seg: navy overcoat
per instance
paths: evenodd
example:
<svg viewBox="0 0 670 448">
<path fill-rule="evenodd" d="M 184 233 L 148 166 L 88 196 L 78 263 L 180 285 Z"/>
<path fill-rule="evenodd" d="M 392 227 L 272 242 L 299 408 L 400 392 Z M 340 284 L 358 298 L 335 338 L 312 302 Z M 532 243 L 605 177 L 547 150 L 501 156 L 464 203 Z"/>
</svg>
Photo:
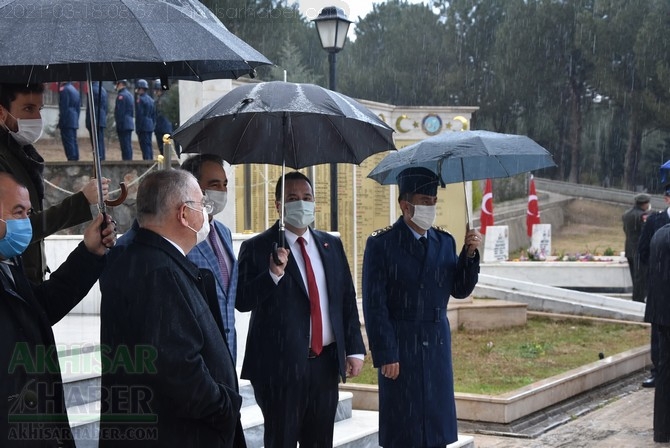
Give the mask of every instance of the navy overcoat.
<svg viewBox="0 0 670 448">
<path fill-rule="evenodd" d="M 455 240 L 449 233 L 437 227 L 429 228 L 427 250 L 416 238 L 401 217 L 393 226 L 373 233 L 368 239 L 364 255 L 363 276 L 363 304 L 366 330 L 375 367 L 400 362 L 400 374 L 396 380 L 385 378 L 379 372 L 380 445 L 384 447 L 411 447 L 444 446 L 457 440 L 457 425 L 453 384 L 450 329 L 446 311 L 450 295 L 456 298 L 465 298 L 472 292 L 478 280 L 479 255 L 469 259 L 464 248 L 457 256 Z"/>
</svg>

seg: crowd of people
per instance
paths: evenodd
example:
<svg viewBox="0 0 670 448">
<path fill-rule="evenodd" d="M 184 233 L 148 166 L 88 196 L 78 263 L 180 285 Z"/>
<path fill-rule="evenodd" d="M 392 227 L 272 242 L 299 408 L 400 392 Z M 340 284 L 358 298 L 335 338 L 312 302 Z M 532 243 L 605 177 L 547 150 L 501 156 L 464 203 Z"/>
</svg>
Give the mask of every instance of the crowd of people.
<svg viewBox="0 0 670 448">
<path fill-rule="evenodd" d="M 100 316 L 102 371 L 99 447 L 246 447 L 240 419 L 241 403 L 236 370 L 235 310 L 252 313 L 240 378 L 249 379 L 264 419 L 265 447 L 331 447 L 338 399 L 338 383 L 361 373 L 366 353 L 358 311 L 356 292 L 341 239 L 313 228 L 316 197 L 311 180 L 297 170 L 277 179 L 274 209 L 285 220 L 284 238 L 279 238 L 279 219 L 272 227 L 243 243 L 236 258 L 230 229 L 213 218 L 226 208 L 228 180 L 221 157 L 201 153 L 185 160 L 179 169 L 152 171 L 138 186 L 135 223 L 117 242 L 115 223 L 109 214 L 92 216 L 90 205 L 99 201 L 95 179 L 61 203 L 44 211 L 43 160 L 33 145 L 42 133 L 43 85 L 0 84 L 0 280 L 3 284 L 0 318 L 2 331 L 0 383 L 2 416 L 0 420 L 0 444 L 10 447 L 75 446 L 66 411 L 62 380 L 51 327 L 80 302 L 98 278 L 102 295 Z M 409 169 L 398 177 L 402 216 L 393 227 L 375 232 L 367 242 L 363 275 L 366 322 L 374 364 L 379 367 L 381 404 L 380 439 L 385 447 L 445 446 L 457 439 L 449 333 L 446 308 L 449 297 L 467 297 L 478 281 L 480 233 L 469 230 L 459 255 L 453 236 L 435 226 L 438 178 L 432 172 Z M 116 126 L 123 149 L 135 129 L 145 156 L 150 158 L 151 133 L 156 131 L 155 100 L 147 95 L 148 82 L 137 81 L 137 99 L 127 91 L 128 83 L 122 80 L 116 84 Z M 90 220 L 82 242 L 58 269 L 47 276 L 43 240 L 53 232 Z M 104 141 L 105 89 L 97 82 L 93 88 L 97 131 L 93 129 L 90 110 L 86 123 L 90 133 Z M 64 143 L 74 130 L 64 110 L 77 109 L 77 92 L 71 84 L 63 83 L 62 131 Z M 419 408 L 398 406 L 411 393 Z M 426 380 L 440 386 L 432 391 L 417 386 Z M 401 422 L 412 422 L 412 431 L 406 431 Z M 103 179 L 103 196 L 108 192 L 108 179 Z M 66 151 L 74 159 L 73 146 Z"/>
<path fill-rule="evenodd" d="M 135 131 L 143 160 L 153 160 L 154 154 L 152 142 L 155 136 L 157 153 L 163 154 L 163 135 L 172 133 L 173 125 L 165 111 L 168 94 L 167 86 L 158 79 L 150 83 L 144 79 L 137 80 L 134 84 L 134 93 L 129 89 L 130 81 L 122 79 L 115 82 L 114 119 L 116 134 L 120 145 L 122 160 L 133 160 L 133 146 L 132 135 Z M 59 115 L 58 126 L 67 161 L 79 161 L 79 151 L 77 135 L 82 105 L 82 94 L 72 82 L 60 82 L 59 87 Z M 107 91 L 100 82 L 92 82 L 92 92 L 94 114 L 97 130 L 96 136 L 100 161 L 106 159 L 106 132 L 109 103 Z M 85 123 L 93 146 L 90 103 L 86 101 L 86 114 Z"/>
</svg>

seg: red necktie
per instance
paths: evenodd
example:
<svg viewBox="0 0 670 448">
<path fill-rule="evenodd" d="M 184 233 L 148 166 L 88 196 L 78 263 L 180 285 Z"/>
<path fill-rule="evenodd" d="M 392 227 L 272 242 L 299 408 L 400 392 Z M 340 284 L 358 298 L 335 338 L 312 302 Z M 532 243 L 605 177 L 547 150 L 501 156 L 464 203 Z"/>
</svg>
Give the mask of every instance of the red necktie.
<svg viewBox="0 0 670 448">
<path fill-rule="evenodd" d="M 226 262 L 223 254 L 221 251 L 214 228 L 212 228 L 209 233 L 210 243 L 217 259 L 221 274 L 223 287 L 224 291 L 227 291 L 228 287 L 229 279 L 229 274 Z"/>
<path fill-rule="evenodd" d="M 311 349 L 318 356 L 321 352 L 323 347 L 322 332 L 322 320 L 320 306 L 320 301 L 318 289 L 313 269 L 305 247 L 305 242 L 304 238 L 300 237 L 297 240 L 300 244 L 302 256 L 304 260 L 309 294 L 312 331 Z"/>
</svg>

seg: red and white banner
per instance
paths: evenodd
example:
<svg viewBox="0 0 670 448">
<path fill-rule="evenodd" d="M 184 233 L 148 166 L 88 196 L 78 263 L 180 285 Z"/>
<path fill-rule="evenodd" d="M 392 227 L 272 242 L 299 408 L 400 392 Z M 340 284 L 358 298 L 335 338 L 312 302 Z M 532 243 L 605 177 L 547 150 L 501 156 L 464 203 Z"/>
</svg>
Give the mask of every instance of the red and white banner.
<svg viewBox="0 0 670 448">
<path fill-rule="evenodd" d="M 482 200 L 481 210 L 480 215 L 480 231 L 482 234 L 486 234 L 486 227 L 494 225 L 493 206 L 493 202 L 492 183 L 491 179 L 487 179 L 484 194 Z"/>
<path fill-rule="evenodd" d="M 533 224 L 540 224 L 540 215 L 537 195 L 533 176 L 531 175 L 529 187 L 528 205 L 526 221 L 527 227 L 527 236 L 532 237 Z"/>
</svg>

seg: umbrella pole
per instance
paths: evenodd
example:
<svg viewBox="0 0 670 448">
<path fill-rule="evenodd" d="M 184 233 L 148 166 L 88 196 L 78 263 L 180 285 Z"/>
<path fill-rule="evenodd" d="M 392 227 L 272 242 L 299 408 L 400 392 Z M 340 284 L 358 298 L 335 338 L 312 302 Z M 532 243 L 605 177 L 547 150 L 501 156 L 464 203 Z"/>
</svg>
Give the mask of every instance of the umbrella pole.
<svg viewBox="0 0 670 448">
<path fill-rule="evenodd" d="M 274 263 L 279 266 L 283 264 L 279 258 L 277 251 L 278 247 L 285 248 L 285 235 L 284 212 L 284 204 L 285 182 L 285 159 L 282 162 L 282 167 L 281 180 L 282 178 L 281 187 L 280 216 L 278 242 L 273 244 L 273 250 L 272 254 Z"/>
<path fill-rule="evenodd" d="M 469 209 L 468 198 L 466 186 L 465 176 L 464 171 L 463 161 L 461 158 L 461 163 L 462 179 L 465 202 L 466 216 L 466 230 L 469 230 L 470 228 L 471 219 Z"/>
<path fill-rule="evenodd" d="M 91 126 L 91 133 L 93 144 L 93 156 L 95 173 L 95 177 L 97 181 L 98 197 L 98 202 L 97 204 L 99 212 L 106 216 L 106 205 L 103 196 L 103 192 L 101 172 L 101 164 L 98 150 L 99 146 L 97 129 L 98 129 L 94 98 L 93 97 L 93 85 L 92 80 L 91 65 L 88 63 L 86 68 L 87 72 L 88 101 L 89 105 Z M 103 224 L 107 221 L 104 218 Z"/>
</svg>

